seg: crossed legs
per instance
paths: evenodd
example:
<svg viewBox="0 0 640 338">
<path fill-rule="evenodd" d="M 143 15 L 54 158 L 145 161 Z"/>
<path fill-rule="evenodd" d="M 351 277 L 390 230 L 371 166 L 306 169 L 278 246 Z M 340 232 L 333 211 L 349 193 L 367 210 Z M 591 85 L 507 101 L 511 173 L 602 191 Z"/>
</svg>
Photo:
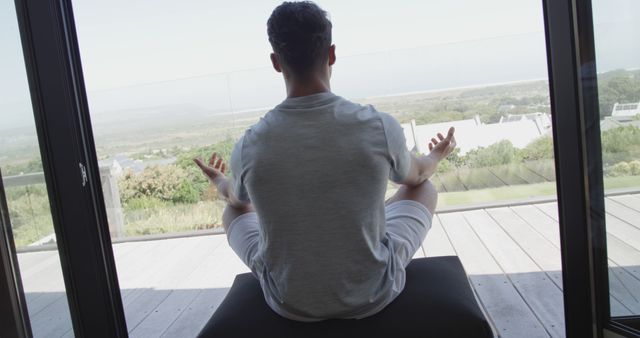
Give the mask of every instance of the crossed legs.
<svg viewBox="0 0 640 338">
<path fill-rule="evenodd" d="M 403 200 L 412 200 L 420 203 L 426 207 L 433 216 L 434 214 L 438 197 L 436 188 L 430 180 L 426 180 L 426 181 L 416 186 L 411 187 L 406 185 L 401 185 L 397 192 L 385 202 L 386 205 Z"/>
<path fill-rule="evenodd" d="M 234 207 L 227 204 L 224 209 L 222 217 L 223 225 L 225 232 L 228 233 L 229 227 L 232 222 L 238 217 L 242 215 L 247 213 L 254 212 L 254 210 L 251 204 L 246 205 L 242 207 Z"/>
</svg>

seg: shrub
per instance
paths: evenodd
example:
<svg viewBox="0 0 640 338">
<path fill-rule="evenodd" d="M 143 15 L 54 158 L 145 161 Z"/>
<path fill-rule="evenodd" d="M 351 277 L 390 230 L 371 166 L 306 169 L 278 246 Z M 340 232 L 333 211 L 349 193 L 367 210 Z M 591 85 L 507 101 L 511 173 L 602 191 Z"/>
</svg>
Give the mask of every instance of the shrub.
<svg viewBox="0 0 640 338">
<path fill-rule="evenodd" d="M 476 168 L 486 167 L 506 164 L 518 162 L 522 161 L 522 157 L 519 150 L 513 146 L 511 142 L 507 140 L 503 140 L 487 147 L 480 147 L 469 152 L 465 155 L 466 162 L 469 167 Z"/>
<path fill-rule="evenodd" d="M 199 157 L 207 161 L 214 152 L 218 154 L 229 164 L 232 151 L 236 141 L 232 138 L 227 138 L 225 140 L 212 145 L 206 146 L 188 151 L 183 153 L 178 156 L 176 163 L 178 166 L 184 169 L 195 168 L 197 169 L 193 162 L 193 158 Z M 227 171 L 230 172 L 229 166 L 227 166 Z"/>
<path fill-rule="evenodd" d="M 609 175 L 614 177 L 621 176 L 627 176 L 631 175 L 631 166 L 626 162 L 620 162 L 610 167 L 608 171 Z"/>
<path fill-rule="evenodd" d="M 178 203 L 195 203 L 199 201 L 201 196 L 201 192 L 192 181 L 188 180 L 189 181 L 183 181 L 178 187 L 175 191 L 172 197 L 172 201 Z"/>
<path fill-rule="evenodd" d="M 640 128 L 633 126 L 626 126 L 624 127 L 620 127 L 607 130 L 602 133 L 602 150 L 606 153 L 617 153 L 636 152 L 640 151 Z"/>
<path fill-rule="evenodd" d="M 438 165 L 437 169 L 437 173 L 441 174 L 453 171 L 456 168 L 463 166 L 464 162 L 464 157 L 460 156 L 460 149 L 456 148 L 447 158 L 441 161 Z"/>
<path fill-rule="evenodd" d="M 640 175 L 640 161 L 636 160 L 629 162 L 630 172 L 631 175 Z"/>
<path fill-rule="evenodd" d="M 437 173 L 441 174 L 446 173 L 453 171 L 454 167 L 451 162 L 446 159 L 443 160 L 439 162 L 437 169 Z"/>
<path fill-rule="evenodd" d="M 142 173 L 136 174 L 129 170 L 120 178 L 119 185 L 122 202 L 128 207 L 129 202 L 140 203 L 134 199 L 147 198 L 151 198 L 163 201 L 167 201 L 187 203 L 193 203 L 198 201 L 200 194 L 191 181 L 186 170 L 174 165 L 169 165 L 165 166 L 155 166 L 146 168 Z"/>
<path fill-rule="evenodd" d="M 199 157 L 207 161 L 214 151 L 221 156 L 227 164 L 227 168 L 225 174 L 229 177 L 231 174 L 231 169 L 229 163 L 232 151 L 237 140 L 230 137 L 215 144 L 198 148 L 179 154 L 176 163 L 177 166 L 185 170 L 187 174 L 189 184 L 185 184 L 178 188 L 177 198 L 182 201 L 189 203 L 200 201 L 203 196 L 207 199 L 214 199 L 218 197 L 209 188 L 210 184 L 208 180 L 194 163 L 192 158 Z"/>
<path fill-rule="evenodd" d="M 527 145 L 522 151 L 522 156 L 524 160 L 529 161 L 545 159 L 550 159 L 554 158 L 553 140 L 551 136 L 543 136 L 536 139 Z"/>
</svg>

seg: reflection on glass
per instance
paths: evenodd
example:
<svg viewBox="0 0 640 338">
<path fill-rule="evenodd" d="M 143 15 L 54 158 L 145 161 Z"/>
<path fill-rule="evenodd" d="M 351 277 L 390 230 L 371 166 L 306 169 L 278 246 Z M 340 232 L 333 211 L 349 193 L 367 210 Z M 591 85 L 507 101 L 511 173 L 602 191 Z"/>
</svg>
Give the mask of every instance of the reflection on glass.
<svg viewBox="0 0 640 338">
<path fill-rule="evenodd" d="M 69 311 L 49 205 L 34 121 L 13 0 L 0 0 L 0 21 L 3 33 L 0 37 L 0 75 L 0 152 L 0 167 L 7 197 L 11 225 L 18 258 L 23 287 L 26 295 L 27 307 L 34 337 L 73 336 Z"/>
<path fill-rule="evenodd" d="M 640 315 L 640 69 L 640 48 L 637 43 L 628 43 L 640 40 L 640 23 L 633 14 L 640 12 L 640 2 L 622 0 L 608 1 L 598 0 L 593 2 L 594 31 L 598 74 L 598 86 L 605 195 L 611 316 Z"/>
</svg>

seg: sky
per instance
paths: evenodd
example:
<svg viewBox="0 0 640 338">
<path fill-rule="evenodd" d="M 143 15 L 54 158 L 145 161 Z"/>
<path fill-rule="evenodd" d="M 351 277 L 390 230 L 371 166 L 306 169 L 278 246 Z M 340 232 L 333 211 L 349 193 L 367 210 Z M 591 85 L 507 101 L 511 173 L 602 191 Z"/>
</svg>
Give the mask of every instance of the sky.
<svg viewBox="0 0 640 338">
<path fill-rule="evenodd" d="M 187 1 L 147 0 L 114 0 L 106 1 L 74 0 L 73 5 L 86 85 L 94 123 L 123 118 L 132 110 L 159 107 L 177 107 L 197 113 L 217 113 L 272 106 L 284 98 L 284 87 L 280 76 L 271 69 L 269 60 L 270 46 L 267 40 L 266 20 L 279 1 L 259 0 L 191 0 Z M 547 74 L 541 0 L 398 0 L 393 2 L 374 0 L 325 0 L 316 2 L 330 13 L 338 58 L 334 68 L 332 82 L 334 92 L 350 98 L 358 98 L 409 92 L 546 78 Z M 599 71 L 640 67 L 640 46 L 630 41 L 640 41 L 640 23 L 632 14 L 640 12 L 640 2 L 631 0 L 594 0 Z M 0 56 L 0 130 L 32 124 L 24 69 L 12 0 L 0 0 L 0 43 L 3 47 Z"/>
</svg>

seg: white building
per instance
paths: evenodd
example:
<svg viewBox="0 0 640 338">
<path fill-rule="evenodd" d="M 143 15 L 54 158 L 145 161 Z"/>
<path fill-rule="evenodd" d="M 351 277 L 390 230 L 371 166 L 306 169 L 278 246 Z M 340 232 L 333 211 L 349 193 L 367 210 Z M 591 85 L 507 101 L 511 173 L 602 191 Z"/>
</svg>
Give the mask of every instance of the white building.
<svg viewBox="0 0 640 338">
<path fill-rule="evenodd" d="M 626 103 L 622 104 L 618 103 L 615 103 L 612 111 L 611 118 L 612 119 L 623 122 L 624 121 L 630 121 L 636 119 L 640 116 L 640 102 L 636 103 Z"/>
<path fill-rule="evenodd" d="M 472 119 L 421 125 L 416 125 L 414 120 L 409 123 L 402 124 L 408 148 L 425 154 L 429 152 L 428 145 L 432 137 L 436 136 L 438 132 L 445 134 L 450 127 L 455 127 L 457 144 L 462 155 L 473 149 L 480 147 L 487 147 L 503 140 L 509 140 L 516 148 L 523 148 L 536 139 L 551 132 L 551 121 L 548 114 L 536 113 L 521 115 L 510 115 L 502 119 L 499 123 L 485 124 L 481 122 L 479 116 Z"/>
</svg>

